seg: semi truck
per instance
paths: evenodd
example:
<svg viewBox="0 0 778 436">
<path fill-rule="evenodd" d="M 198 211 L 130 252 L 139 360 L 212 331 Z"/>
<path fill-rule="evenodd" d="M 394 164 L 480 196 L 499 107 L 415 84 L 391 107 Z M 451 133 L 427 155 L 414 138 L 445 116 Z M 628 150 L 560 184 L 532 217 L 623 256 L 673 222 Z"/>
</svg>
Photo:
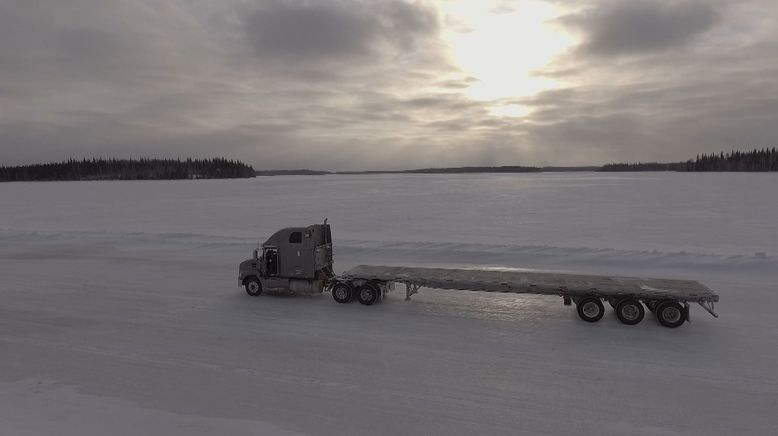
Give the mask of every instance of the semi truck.
<svg viewBox="0 0 778 436">
<path fill-rule="evenodd" d="M 276 232 L 255 250 L 252 257 L 240 263 L 238 281 L 248 295 L 256 297 L 267 291 L 275 293 L 316 294 L 329 292 L 337 303 L 347 304 L 355 300 L 366 306 L 378 304 L 398 285 L 405 285 L 405 300 L 410 300 L 421 288 L 506 293 L 550 295 L 562 297 L 565 306 L 575 305 L 579 317 L 585 322 L 598 322 L 605 314 L 605 304 L 610 305 L 623 325 L 636 325 L 644 319 L 647 308 L 664 327 L 675 328 L 690 320 L 690 304 L 695 303 L 717 318 L 714 305 L 720 297 L 706 286 L 696 281 L 670 279 L 613 276 L 516 269 L 435 268 L 359 265 L 338 275 L 333 270 L 333 248 L 331 228 L 326 221 L 322 224 L 316 224 L 305 227 L 287 227 Z"/>
</svg>

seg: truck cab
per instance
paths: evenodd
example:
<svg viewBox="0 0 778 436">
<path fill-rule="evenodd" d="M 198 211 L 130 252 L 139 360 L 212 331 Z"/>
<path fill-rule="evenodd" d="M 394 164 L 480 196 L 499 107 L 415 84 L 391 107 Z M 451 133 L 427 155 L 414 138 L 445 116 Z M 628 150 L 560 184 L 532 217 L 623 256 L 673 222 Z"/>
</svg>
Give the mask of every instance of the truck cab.
<svg viewBox="0 0 778 436">
<path fill-rule="evenodd" d="M 239 269 L 239 285 L 244 286 L 248 295 L 257 296 L 264 292 L 314 294 L 323 292 L 330 279 L 334 277 L 333 268 L 332 239 L 330 225 L 325 223 L 303 227 L 290 227 L 279 230 L 264 242 L 260 248 L 254 250 L 252 258 L 241 262 Z"/>
</svg>

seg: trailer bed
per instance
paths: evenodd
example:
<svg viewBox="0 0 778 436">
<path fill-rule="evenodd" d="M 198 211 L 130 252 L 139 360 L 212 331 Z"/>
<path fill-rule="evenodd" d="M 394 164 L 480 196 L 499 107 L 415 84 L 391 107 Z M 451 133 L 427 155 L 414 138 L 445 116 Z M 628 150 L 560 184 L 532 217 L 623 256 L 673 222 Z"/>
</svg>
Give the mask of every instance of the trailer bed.
<svg viewBox="0 0 778 436">
<path fill-rule="evenodd" d="M 492 292 L 525 293 L 548 295 L 558 295 L 571 298 L 589 296 L 597 296 L 607 298 L 619 298 L 630 297 L 645 300 L 661 300 L 668 299 L 700 303 L 716 303 L 720 298 L 712 290 L 697 281 L 668 279 L 574 274 L 525 270 L 490 270 L 404 267 L 361 265 L 344 272 L 343 277 L 350 280 L 374 280 L 407 284 L 407 299 L 421 287 Z"/>
</svg>

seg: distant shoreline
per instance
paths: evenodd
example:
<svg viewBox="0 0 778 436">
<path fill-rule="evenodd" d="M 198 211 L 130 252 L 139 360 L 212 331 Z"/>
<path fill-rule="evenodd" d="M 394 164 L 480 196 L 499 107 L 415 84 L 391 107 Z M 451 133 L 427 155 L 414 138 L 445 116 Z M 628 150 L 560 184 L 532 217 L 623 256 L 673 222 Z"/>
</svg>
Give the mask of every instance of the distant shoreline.
<svg viewBox="0 0 778 436">
<path fill-rule="evenodd" d="M 509 166 L 502 166 L 500 167 L 462 167 L 440 168 L 429 168 L 405 170 L 376 170 L 332 171 L 302 169 L 296 170 L 260 170 L 255 172 L 257 176 L 307 175 L 313 175 L 317 176 L 326 175 L 361 175 L 384 174 L 481 174 L 485 173 L 502 174 L 516 174 L 531 173 L 554 172 L 591 172 L 598 171 L 603 167 L 597 166 L 555 167 L 531 167 Z"/>
<path fill-rule="evenodd" d="M 662 163 L 656 162 L 640 163 L 611 163 L 600 166 L 475 166 L 431 168 L 404 170 L 350 171 L 341 171 L 335 172 L 305 169 L 293 170 L 272 170 L 256 171 L 256 176 L 299 175 L 378 174 L 455 174 L 496 173 L 500 174 L 517 173 L 566 172 L 778 172 L 778 150 L 765 148 L 746 151 L 736 151 L 697 155 L 695 159 L 680 162 Z"/>
<path fill-rule="evenodd" d="M 305 169 L 285 170 L 257 170 L 243 162 L 221 158 L 199 159 L 115 159 L 94 159 L 70 160 L 62 162 L 5 167 L 0 164 L 0 182 L 27 181 L 83 181 L 106 180 L 162 180 L 249 178 L 260 176 L 307 175 L 321 176 L 326 175 L 422 174 L 508 174 L 573 172 L 778 172 L 778 150 L 764 148 L 747 151 L 732 151 L 728 153 L 703 154 L 682 162 L 660 163 L 656 162 L 642 163 L 612 163 L 600 166 L 472 166 L 391 170 L 330 171 Z"/>
</svg>

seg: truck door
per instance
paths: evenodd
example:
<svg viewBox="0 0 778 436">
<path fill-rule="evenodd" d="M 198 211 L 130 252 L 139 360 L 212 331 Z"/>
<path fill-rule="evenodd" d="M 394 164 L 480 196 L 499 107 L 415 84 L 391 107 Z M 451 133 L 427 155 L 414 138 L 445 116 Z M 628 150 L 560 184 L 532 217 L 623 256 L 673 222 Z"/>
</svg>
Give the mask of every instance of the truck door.
<svg viewBox="0 0 778 436">
<path fill-rule="evenodd" d="M 266 277 L 276 277 L 278 274 L 278 250 L 275 248 L 264 248 L 263 259 L 264 263 L 263 267 Z"/>
<path fill-rule="evenodd" d="M 296 231 L 289 234 L 289 248 L 291 252 L 289 257 L 292 261 L 292 276 L 296 277 L 304 275 L 303 264 L 303 256 L 302 231 Z"/>
</svg>

